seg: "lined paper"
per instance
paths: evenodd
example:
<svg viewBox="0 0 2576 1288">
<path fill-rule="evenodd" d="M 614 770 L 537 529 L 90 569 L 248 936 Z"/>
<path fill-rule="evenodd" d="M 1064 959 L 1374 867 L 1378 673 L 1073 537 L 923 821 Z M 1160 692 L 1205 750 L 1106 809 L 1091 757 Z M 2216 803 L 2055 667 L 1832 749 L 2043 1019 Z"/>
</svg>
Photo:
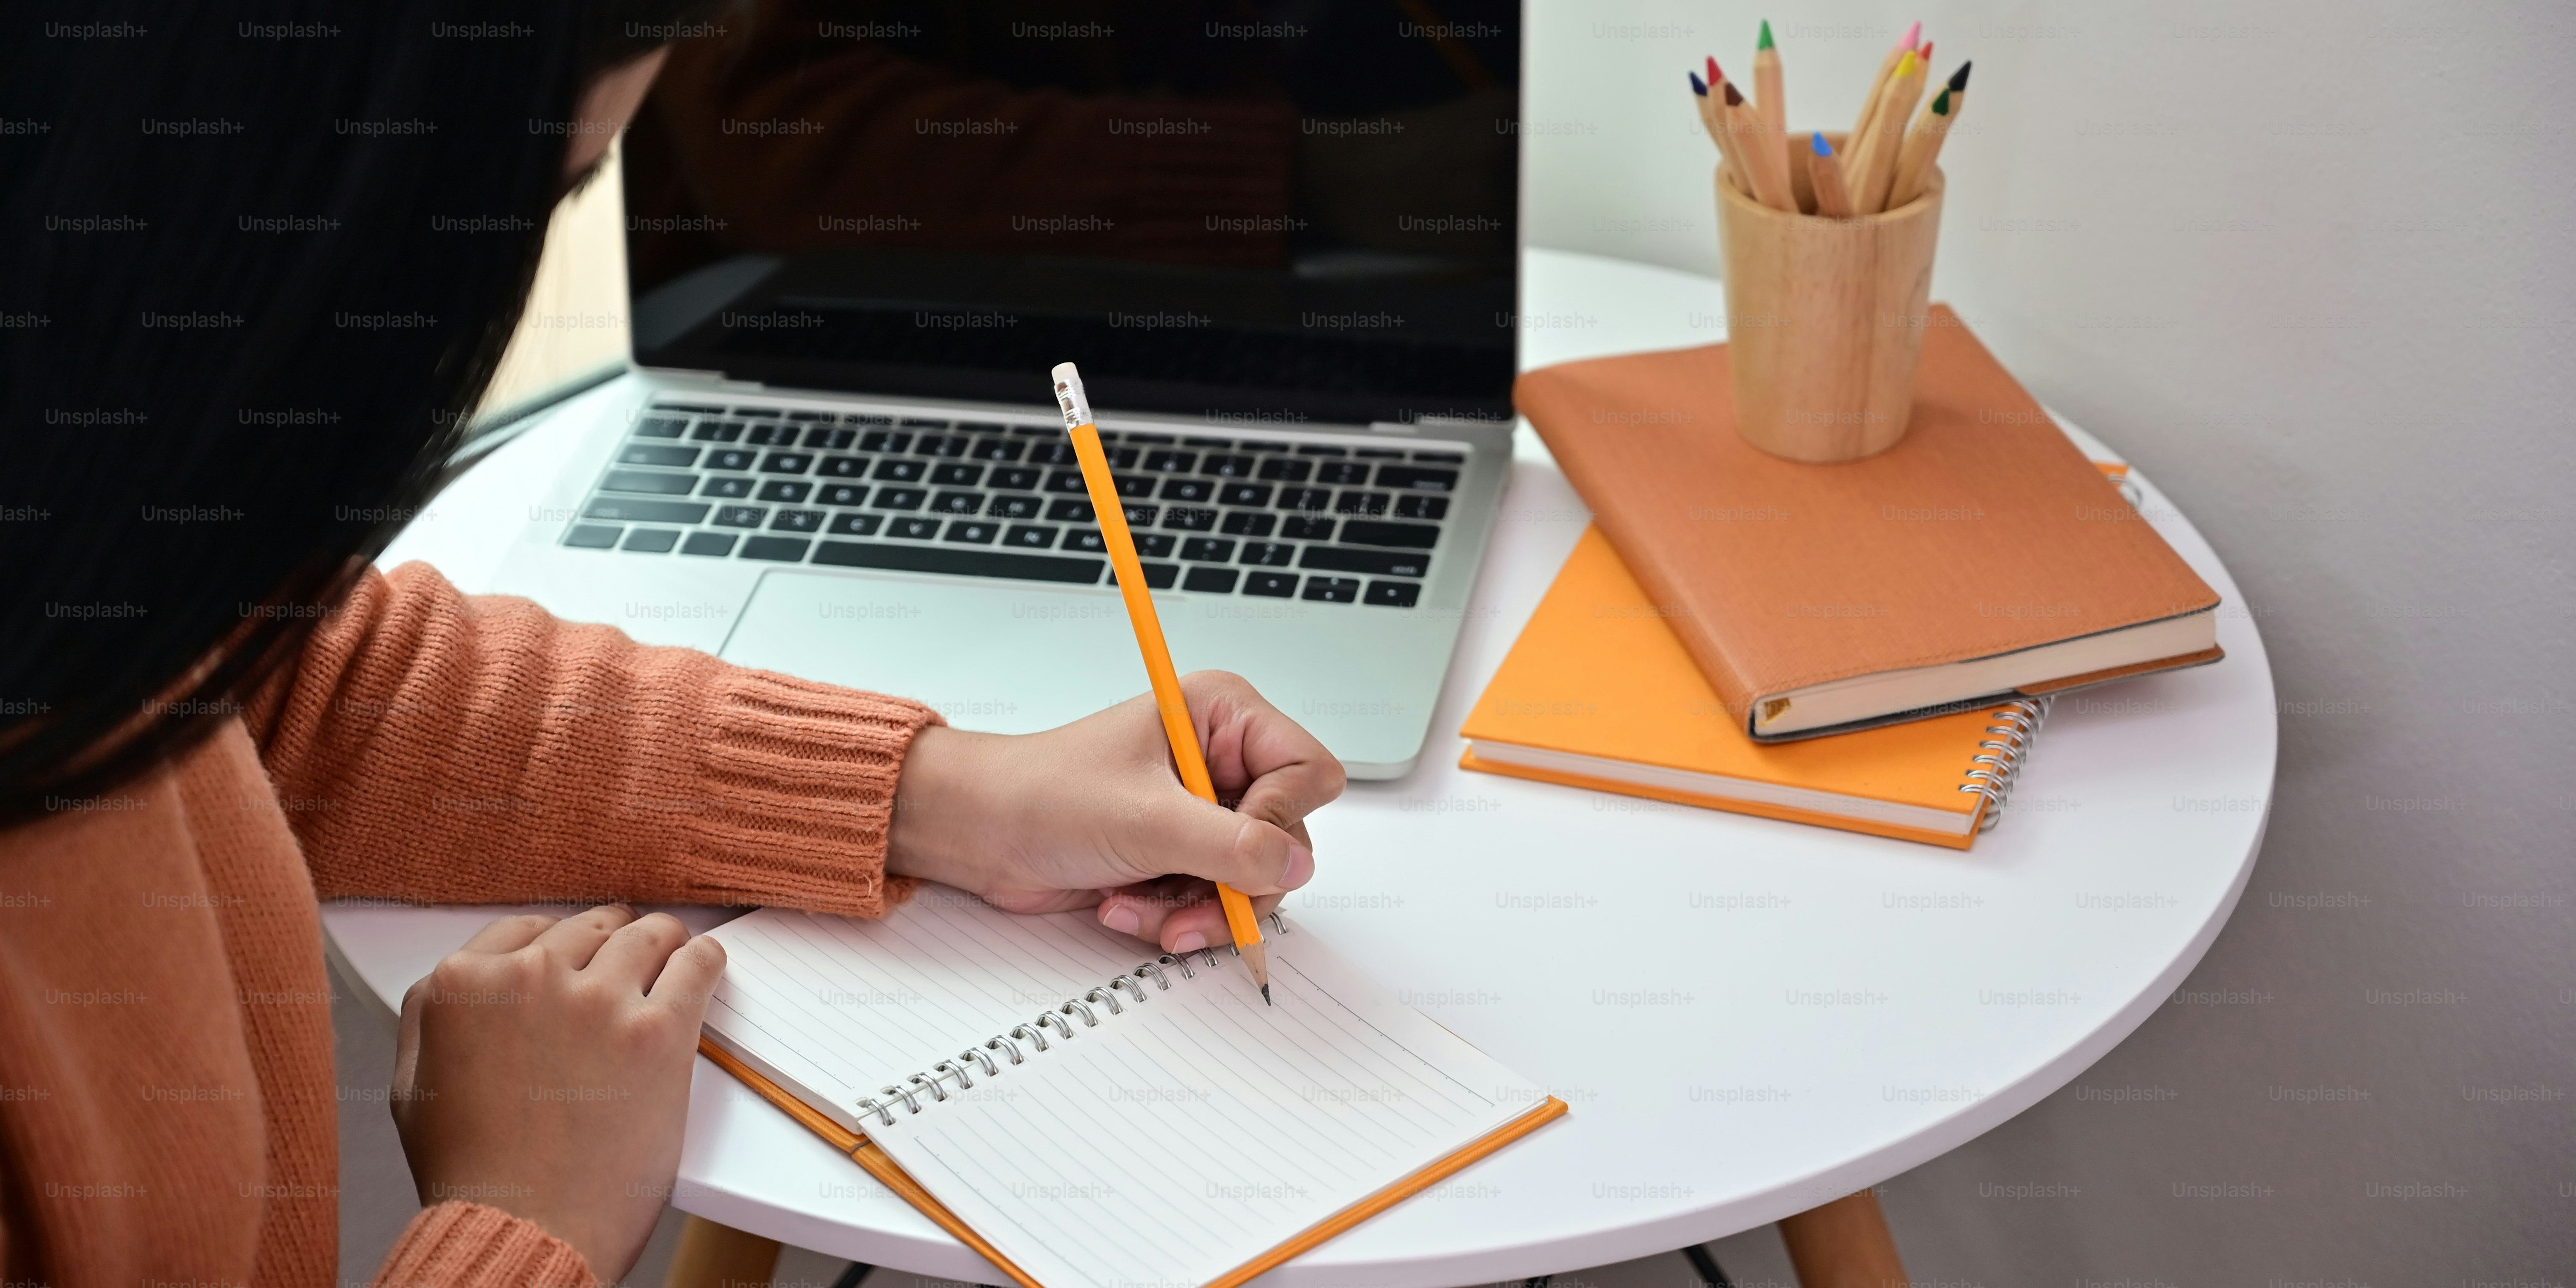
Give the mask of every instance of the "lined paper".
<svg viewBox="0 0 2576 1288">
<path fill-rule="evenodd" d="M 1141 1005 L 1122 990 L 1119 1014 L 1093 1002 L 1096 1026 L 1076 1020 L 1070 1041 L 1049 1030 L 1049 1048 L 938 1100 L 856 1124 L 941 1201 L 1047 1288 L 1197 1288 L 1541 1104 L 1545 1093 L 1376 985 L 1308 933 L 1270 936 L 1273 1006 L 1266 1006 L 1232 953 L 1195 954 Z M 733 958 L 707 1027 L 752 1059 L 801 1061 L 845 1091 L 899 1079 L 899 1073 L 856 1073 L 844 1052 L 864 1052 L 869 1070 L 905 1041 L 943 1058 L 1039 1008 L 974 1009 L 1000 978 L 1039 988 L 1061 979 L 1072 998 L 1133 967 L 1151 948 L 1100 929 L 1083 914 L 1023 919 L 983 909 L 906 907 L 877 925 L 771 910 L 722 927 L 757 953 Z M 892 980 L 938 1001 L 898 1020 L 869 1012 L 867 1033 L 780 1036 L 815 1014 L 786 1004 L 837 979 Z M 979 968 L 950 946 L 925 947 L 930 934 L 969 930 L 1000 951 L 997 965 Z"/>
</svg>

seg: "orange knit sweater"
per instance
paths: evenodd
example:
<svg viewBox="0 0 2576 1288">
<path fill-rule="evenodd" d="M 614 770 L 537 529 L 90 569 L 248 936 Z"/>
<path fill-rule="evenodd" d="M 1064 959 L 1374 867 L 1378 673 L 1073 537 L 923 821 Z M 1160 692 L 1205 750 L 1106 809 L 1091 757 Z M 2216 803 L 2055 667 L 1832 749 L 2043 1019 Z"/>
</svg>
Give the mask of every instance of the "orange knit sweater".
<svg viewBox="0 0 2576 1288">
<path fill-rule="evenodd" d="M 523 600 L 463 597 L 426 565 L 368 577 L 245 711 L 178 761 L 96 798 L 51 802 L 47 818 L 0 832 L 0 1266 L 9 1282 L 92 1288 L 164 1283 L 331 1288 L 338 1270 L 334 1051 L 317 899 L 364 896 L 443 902 L 639 900 L 800 906 L 870 916 L 903 898 L 908 883 L 882 872 L 893 790 L 911 737 L 938 716 L 918 704 L 732 667 L 698 651 L 638 646 L 613 628 L 563 624 Z M 534 1225 L 479 1204 L 442 1203 L 417 1217 L 379 1275 L 383 1284 L 567 1288 L 593 1281 L 578 1255 Z"/>
</svg>

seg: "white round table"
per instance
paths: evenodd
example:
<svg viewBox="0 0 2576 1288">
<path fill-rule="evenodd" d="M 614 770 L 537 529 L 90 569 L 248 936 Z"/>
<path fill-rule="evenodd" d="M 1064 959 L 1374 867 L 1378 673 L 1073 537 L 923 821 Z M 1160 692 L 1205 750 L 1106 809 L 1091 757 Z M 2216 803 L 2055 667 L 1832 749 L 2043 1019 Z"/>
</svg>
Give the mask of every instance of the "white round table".
<svg viewBox="0 0 2576 1288">
<path fill-rule="evenodd" d="M 1312 820 L 1320 871 L 1287 908 L 1425 1011 L 1570 1103 L 1571 1117 L 1270 1275 L 1281 1288 L 1426 1288 L 1524 1278 L 1649 1255 L 1770 1222 L 1888 1178 L 1968 1141 L 2059 1089 L 2163 1005 L 2219 932 L 2248 880 L 2268 814 L 2278 731 L 2267 655 L 2228 572 L 2188 522 L 2143 479 L 2143 512 L 2224 601 L 2218 626 L 2225 662 L 2059 701 L 2000 826 L 1967 853 L 1458 770 L 1454 733 L 1587 522 L 1587 511 L 1524 426 L 1513 479 L 1420 770 L 1402 781 L 1360 784 Z M 701 1057 L 675 1204 L 689 1213 L 817 1251 L 969 1283 L 998 1281 L 987 1264 Z M 1716 280 L 1587 256 L 1533 250 L 1527 257 L 1524 365 L 1722 339 L 1723 299 Z M 614 387 L 578 399 L 467 475 L 386 556 L 429 559 L 469 591 L 487 583 L 519 514 L 545 484 L 584 407 Z M 500 909 L 326 906 L 325 920 L 343 962 L 387 1003 Z M 728 915 L 708 908 L 687 913 L 702 928 Z M 2108 449 L 2069 430 L 2098 459 Z"/>
</svg>

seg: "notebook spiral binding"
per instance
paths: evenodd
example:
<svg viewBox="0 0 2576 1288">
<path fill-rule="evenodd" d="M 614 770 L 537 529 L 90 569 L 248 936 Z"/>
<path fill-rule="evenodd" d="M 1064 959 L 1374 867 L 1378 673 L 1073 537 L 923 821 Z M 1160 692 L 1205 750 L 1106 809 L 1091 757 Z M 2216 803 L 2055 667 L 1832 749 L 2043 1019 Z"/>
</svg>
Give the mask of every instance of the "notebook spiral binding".
<svg viewBox="0 0 2576 1288">
<path fill-rule="evenodd" d="M 855 1107 L 861 1121 L 875 1113 L 883 1125 L 892 1125 L 898 1100 L 909 1115 L 922 1112 L 920 1097 L 926 1093 L 934 1103 L 948 1100 L 950 1093 L 942 1083 L 952 1081 L 960 1092 L 974 1087 L 971 1065 L 987 1078 L 997 1076 L 1004 1065 L 994 1057 L 998 1054 L 1012 1066 L 1027 1062 L 1019 1041 L 1024 1038 L 1041 1053 L 1049 1049 L 1047 1030 L 1053 1028 L 1061 1041 L 1073 1038 L 1075 1018 L 1087 1029 L 1100 1024 L 1095 1002 L 1117 1016 L 1126 1009 L 1119 996 L 1123 988 L 1136 1006 L 1149 1000 L 1140 976 L 1153 981 L 1158 992 L 1171 989 L 1167 969 L 1178 969 L 1185 980 L 1196 976 L 1185 955 L 1164 954 L 1033 1018 L 906 1079 L 903 1084 L 881 1087 L 879 1095 L 860 1099 Z M 1290 934 L 1283 916 L 1275 911 L 1266 918 L 1274 934 Z M 1197 950 L 1204 967 L 1218 964 L 1214 948 Z"/>
<path fill-rule="evenodd" d="M 1987 803 L 1978 832 L 1991 831 L 1998 823 L 2027 758 L 2029 750 L 2053 705 L 2053 695 L 2015 700 L 1989 713 L 1994 721 L 1985 731 L 1990 736 L 1979 744 L 1981 753 L 1972 759 L 1972 767 L 1958 791 L 1982 795 Z"/>
</svg>

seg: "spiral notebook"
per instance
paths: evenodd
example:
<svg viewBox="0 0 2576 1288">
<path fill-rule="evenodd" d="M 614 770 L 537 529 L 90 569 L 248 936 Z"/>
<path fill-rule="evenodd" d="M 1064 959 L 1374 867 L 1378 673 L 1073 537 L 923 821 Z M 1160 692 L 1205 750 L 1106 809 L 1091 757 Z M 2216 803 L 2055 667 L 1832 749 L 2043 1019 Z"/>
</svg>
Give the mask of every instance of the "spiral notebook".
<svg viewBox="0 0 2576 1288">
<path fill-rule="evenodd" d="M 729 964 L 708 1012 L 701 1050 L 827 1139 L 1027 1288 L 1131 1288 L 1138 1284 L 1231 1288 L 1422 1190 L 1566 1112 L 1564 1104 L 1399 1000 L 1284 918 L 1267 935 L 1274 1006 L 1266 1006 L 1231 950 L 1158 957 L 1152 945 L 1102 929 L 1087 912 L 1015 917 L 947 887 L 927 887 L 879 921 L 767 908 L 708 932 L 726 946 Z"/>
<path fill-rule="evenodd" d="M 1461 729 L 1470 744 L 1460 763 L 1471 769 L 1966 849 L 1998 821 L 2050 704 L 2046 697 L 1987 701 L 1947 715 L 1800 741 L 1766 744 L 1750 740 L 1668 622 L 1673 610 L 1645 592 L 1599 528 L 1587 530 Z"/>
</svg>

